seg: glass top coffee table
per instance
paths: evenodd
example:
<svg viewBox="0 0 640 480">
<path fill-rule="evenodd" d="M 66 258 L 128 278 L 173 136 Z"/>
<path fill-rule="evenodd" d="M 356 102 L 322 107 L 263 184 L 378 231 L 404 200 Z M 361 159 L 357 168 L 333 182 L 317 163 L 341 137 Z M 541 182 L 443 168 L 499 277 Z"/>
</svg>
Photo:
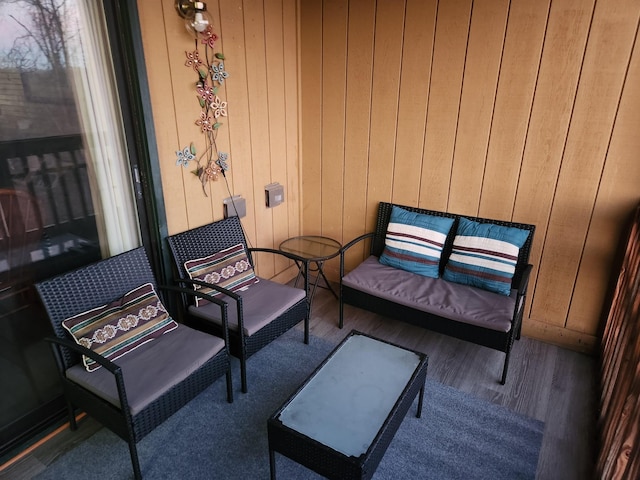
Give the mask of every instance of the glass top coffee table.
<svg viewBox="0 0 640 480">
<path fill-rule="evenodd" d="M 418 394 L 417 418 L 421 416 L 428 361 L 428 357 L 423 353 L 412 351 L 353 330 L 304 383 L 268 420 L 268 431 L 271 479 L 276 477 L 275 451 L 330 479 L 370 479 L 413 401 Z"/>
</svg>

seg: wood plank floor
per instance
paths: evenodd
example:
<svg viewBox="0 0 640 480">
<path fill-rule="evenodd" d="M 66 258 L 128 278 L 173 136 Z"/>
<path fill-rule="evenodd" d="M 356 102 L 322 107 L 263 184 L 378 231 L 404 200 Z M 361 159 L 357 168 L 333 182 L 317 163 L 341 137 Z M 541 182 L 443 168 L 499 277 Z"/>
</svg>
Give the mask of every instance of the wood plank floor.
<svg viewBox="0 0 640 480">
<path fill-rule="evenodd" d="M 413 349 L 429 354 L 429 378 L 545 422 L 545 427 L 536 480 L 583 480 L 593 478 L 593 467 L 595 456 L 595 434 L 597 387 L 595 358 L 523 337 L 514 344 L 506 386 L 498 384 L 504 359 L 503 353 L 457 340 L 350 306 L 345 306 L 345 329 L 338 329 L 338 302 L 327 290 L 319 288 L 313 303 L 311 334 L 338 342 L 352 329 L 371 334 Z M 71 432 L 67 429 L 27 453 L 0 472 L 0 480 L 8 479 L 17 480 L 30 479 L 63 453 L 101 428 L 91 418 L 80 420 L 78 432 Z"/>
</svg>

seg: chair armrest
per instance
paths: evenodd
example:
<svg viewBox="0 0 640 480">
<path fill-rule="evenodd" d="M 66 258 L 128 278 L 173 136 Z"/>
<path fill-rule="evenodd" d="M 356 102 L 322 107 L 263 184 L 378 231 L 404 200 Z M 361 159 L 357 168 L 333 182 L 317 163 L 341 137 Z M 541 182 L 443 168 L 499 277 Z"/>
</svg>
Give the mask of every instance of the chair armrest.
<svg viewBox="0 0 640 480">
<path fill-rule="evenodd" d="M 234 292 L 230 290 L 224 288 L 217 285 L 208 283 L 200 280 L 181 277 L 173 280 L 177 283 L 181 283 L 193 285 L 198 285 L 207 287 L 217 291 L 224 294 L 233 299 L 241 302 L 241 296 Z M 201 293 L 196 290 L 192 289 L 185 288 L 184 293 L 193 294 L 197 292 L 196 296 L 206 295 L 214 299 L 213 303 L 220 305 L 225 302 L 213 296 Z M 177 288 L 182 288 L 180 287 L 174 287 Z"/>
<path fill-rule="evenodd" d="M 204 286 L 222 293 L 236 301 L 237 317 L 239 331 L 244 331 L 243 310 L 243 300 L 241 295 L 227 289 L 199 280 L 181 277 L 173 280 L 178 283 Z M 203 293 L 196 290 L 182 287 L 171 287 L 165 286 L 162 288 L 177 289 L 181 292 L 186 294 L 200 297 L 210 301 L 220 306 L 222 313 L 223 330 L 225 337 L 225 343 L 228 344 L 228 319 L 227 302 L 208 294 Z"/>
<path fill-rule="evenodd" d="M 358 243 L 368 238 L 372 238 L 376 235 L 375 232 L 370 232 L 359 236 L 347 243 L 341 248 L 341 253 L 352 247 Z"/>
<path fill-rule="evenodd" d="M 89 349 L 70 340 L 58 338 L 59 337 L 46 337 L 44 340 L 57 346 L 57 348 L 61 347 L 66 348 L 80 354 L 88 357 L 95 361 L 114 375 L 116 375 L 121 371 L 120 367 L 108 359 Z"/>
<path fill-rule="evenodd" d="M 228 304 L 224 301 L 211 295 L 193 289 L 181 287 L 165 285 L 158 285 L 158 289 L 175 292 L 202 298 L 212 303 L 216 304 L 221 307 L 222 319 L 223 337 L 228 354 L 229 352 L 229 339 L 228 316 Z M 190 284 L 192 279 L 188 279 Z M 205 283 L 205 287 L 210 285 Z M 196 283 L 200 281 L 192 281 Z M 241 298 L 240 303 L 241 305 Z"/>
<path fill-rule="evenodd" d="M 292 260 L 304 261 L 305 259 L 294 254 L 276 249 L 268 248 L 255 247 L 251 247 L 247 249 L 251 253 L 262 252 L 275 254 L 283 256 Z"/>
<path fill-rule="evenodd" d="M 123 375 L 121 367 L 106 358 L 83 346 L 69 340 L 56 337 L 46 337 L 45 341 L 50 342 L 55 349 L 66 348 L 80 354 L 88 357 L 95 361 L 112 374 L 115 378 L 116 386 L 122 411 L 127 418 L 130 418 L 130 409 L 127 398 L 126 393 Z M 61 371 L 59 375 L 64 376 L 64 372 Z M 58 350 L 57 355 L 61 355 Z M 101 398 L 97 394 L 96 397 Z"/>
<path fill-rule="evenodd" d="M 527 291 L 529 280 L 533 265 L 529 264 L 524 268 L 521 274 L 517 287 L 518 292 L 518 296 L 524 296 Z"/>
<path fill-rule="evenodd" d="M 373 238 L 375 236 L 375 232 L 370 232 L 359 236 L 344 245 L 340 250 L 340 280 L 344 275 L 344 256 L 346 251 L 355 245 L 362 241 L 369 238 Z"/>
</svg>

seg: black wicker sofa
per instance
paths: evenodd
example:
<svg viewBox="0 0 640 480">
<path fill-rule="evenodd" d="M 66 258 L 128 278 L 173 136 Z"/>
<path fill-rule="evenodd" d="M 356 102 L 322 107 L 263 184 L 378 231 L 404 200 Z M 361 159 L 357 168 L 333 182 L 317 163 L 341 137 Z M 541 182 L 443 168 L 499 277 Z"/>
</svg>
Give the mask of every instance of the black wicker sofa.
<svg viewBox="0 0 640 480">
<path fill-rule="evenodd" d="M 505 360 L 500 383 L 505 384 L 511 348 L 515 339 L 519 339 L 528 283 L 532 265 L 528 263 L 535 225 L 468 216 L 380 202 L 375 231 L 357 237 L 342 248 L 340 267 L 340 329 L 344 324 L 344 303 L 420 326 L 441 333 L 504 352 Z M 366 240 L 370 241 L 369 257 L 345 275 L 345 257 L 351 248 Z M 513 240 L 514 246 L 503 240 L 502 235 Z M 414 221 L 424 230 L 415 230 Z M 494 268 L 505 270 L 497 273 Z"/>
</svg>

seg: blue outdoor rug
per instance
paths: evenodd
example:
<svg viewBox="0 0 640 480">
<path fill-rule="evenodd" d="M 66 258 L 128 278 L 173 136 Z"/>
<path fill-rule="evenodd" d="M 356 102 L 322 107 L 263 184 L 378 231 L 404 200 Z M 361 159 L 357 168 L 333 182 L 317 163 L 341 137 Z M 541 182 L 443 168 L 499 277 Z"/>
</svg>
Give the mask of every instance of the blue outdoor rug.
<svg viewBox="0 0 640 480">
<path fill-rule="evenodd" d="M 223 377 L 138 443 L 143 478 L 151 479 L 269 479 L 269 465 L 266 426 L 268 417 L 287 399 L 335 346 L 312 336 L 309 345 L 304 345 L 301 332 L 294 329 L 248 359 L 248 394 L 239 392 L 239 363 L 233 359 L 235 402 L 227 404 Z M 427 479 L 447 480 L 451 479 L 498 480 L 534 479 L 544 427 L 543 423 L 428 379 L 422 418 L 415 418 L 417 400 L 410 409 L 374 475 L 374 480 Z M 133 476 L 127 443 L 104 428 L 54 462 L 36 479 L 127 479 Z M 277 475 L 279 479 L 316 479 L 321 477 L 276 452 Z"/>
</svg>

